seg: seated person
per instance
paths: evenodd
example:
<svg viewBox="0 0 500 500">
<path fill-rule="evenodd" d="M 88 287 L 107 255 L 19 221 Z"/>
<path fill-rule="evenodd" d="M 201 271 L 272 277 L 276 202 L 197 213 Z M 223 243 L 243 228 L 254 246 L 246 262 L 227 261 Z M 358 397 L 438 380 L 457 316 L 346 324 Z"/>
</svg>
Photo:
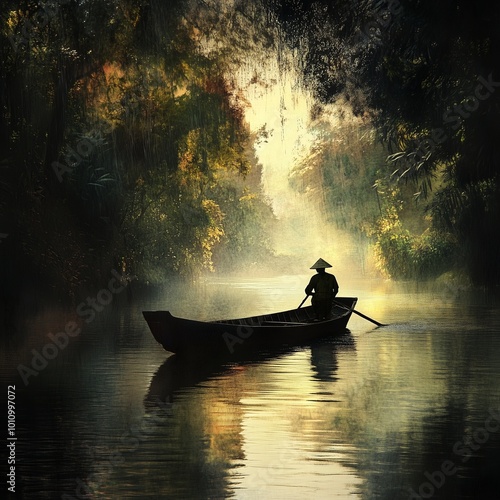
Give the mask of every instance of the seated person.
<svg viewBox="0 0 500 500">
<path fill-rule="evenodd" d="M 329 319 L 331 312 L 333 300 L 336 295 L 337 295 L 339 288 L 337 281 L 334 275 L 327 273 L 324 269 L 333 267 L 321 258 L 310 268 L 312 269 L 316 269 L 317 274 L 312 277 L 305 290 L 306 295 L 312 295 L 312 304 L 317 320 L 324 320 Z"/>
</svg>

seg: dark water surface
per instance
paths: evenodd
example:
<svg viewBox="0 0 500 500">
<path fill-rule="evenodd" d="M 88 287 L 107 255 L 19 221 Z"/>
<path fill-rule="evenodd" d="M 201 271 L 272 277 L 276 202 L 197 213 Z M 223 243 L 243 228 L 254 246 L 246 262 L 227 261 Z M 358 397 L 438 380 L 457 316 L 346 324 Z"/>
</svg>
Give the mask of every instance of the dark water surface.
<svg viewBox="0 0 500 500">
<path fill-rule="evenodd" d="M 298 306 L 305 278 L 286 277 L 250 280 L 215 280 L 193 287 L 177 285 L 155 299 L 136 298 L 130 304 L 123 293 L 86 325 L 74 310 L 55 306 L 38 307 L 37 312 L 25 311 L 18 336 L 5 347 L 2 374 L 5 393 L 8 385 L 16 385 L 16 498 L 53 499 L 61 498 L 132 499 L 319 499 L 500 498 L 500 302 L 490 297 L 450 292 L 445 293 L 380 283 L 359 283 L 341 294 L 359 296 L 358 310 L 389 325 L 381 328 L 353 315 L 347 335 L 298 349 L 220 366 L 209 362 L 203 366 L 188 365 L 170 356 L 155 343 L 140 313 L 144 309 L 170 308 L 177 315 L 206 319 L 255 314 Z M 45 346 L 52 341 L 48 334 L 63 331 L 75 319 L 83 331 L 57 352 Z M 35 363 L 37 375 L 20 375 L 18 365 L 31 366 L 35 352 L 44 351 L 51 358 L 43 368 Z"/>
</svg>

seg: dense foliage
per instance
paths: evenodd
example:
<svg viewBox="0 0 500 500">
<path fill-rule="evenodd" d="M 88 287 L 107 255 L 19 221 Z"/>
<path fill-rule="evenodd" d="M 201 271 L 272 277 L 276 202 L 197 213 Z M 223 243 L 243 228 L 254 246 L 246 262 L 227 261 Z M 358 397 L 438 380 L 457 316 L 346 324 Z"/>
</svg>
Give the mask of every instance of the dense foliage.
<svg viewBox="0 0 500 500">
<path fill-rule="evenodd" d="M 2 254 L 1 278 L 3 289 L 21 286 L 23 281 L 48 283 L 61 291 L 72 291 L 107 277 L 111 268 L 135 275 L 141 282 L 160 283 L 169 275 L 190 275 L 212 270 L 215 264 L 228 268 L 271 253 L 266 235 L 274 217 L 261 192 L 260 171 L 252 150 L 253 139 L 244 120 L 243 103 L 229 75 L 240 51 L 236 31 L 221 44 L 210 47 L 207 37 L 221 36 L 221 28 L 243 23 L 237 11 L 217 12 L 211 5 L 182 1 L 110 0 L 37 2 L 39 1 L 3 2 L 0 11 L 1 108 L 0 119 L 1 212 Z M 228 45 L 232 46 L 231 58 L 223 51 Z"/>
<path fill-rule="evenodd" d="M 434 236 L 441 235 L 435 251 L 441 256 L 441 248 L 447 247 L 446 256 L 453 246 L 453 262 L 457 269 L 464 269 L 474 282 L 480 284 L 498 284 L 500 280 L 500 244 L 497 236 L 500 218 L 499 142 L 497 138 L 500 128 L 500 72 L 498 54 L 500 46 L 500 5 L 488 2 L 413 0 L 317 0 L 278 0 L 270 2 L 282 25 L 288 42 L 296 51 L 304 73 L 319 99 L 326 104 L 347 99 L 356 114 L 369 116 L 391 156 L 379 181 L 385 183 L 391 178 L 399 182 L 398 190 L 405 190 L 404 184 L 412 186 L 416 197 L 427 205 L 428 229 Z M 397 276 L 409 276 L 401 262 L 411 259 L 407 253 L 413 236 L 403 237 L 401 225 L 391 223 L 401 201 L 408 205 L 408 197 L 395 197 L 395 204 L 376 225 L 373 234 L 388 266 L 402 267 L 390 273 Z M 423 244 L 423 254 L 413 256 L 424 260 L 429 247 Z"/>
<path fill-rule="evenodd" d="M 498 225 L 500 218 L 498 152 L 500 81 L 498 62 L 500 6 L 483 1 L 380 0 L 262 0 L 255 2 L 206 0 L 48 0 L 4 1 L 0 8 L 0 222 L 1 282 L 10 293 L 39 281 L 70 293 L 106 276 L 112 268 L 138 276 L 142 282 L 157 283 L 172 275 L 189 275 L 215 269 L 235 269 L 243 263 L 270 260 L 274 215 L 262 192 L 259 168 L 253 147 L 256 140 L 245 122 L 245 104 L 235 73 L 251 59 L 253 70 L 272 48 L 282 66 L 291 64 L 284 52 L 290 50 L 316 100 L 310 121 L 318 140 L 308 157 L 293 170 L 290 180 L 296 189 L 320 199 L 330 222 L 355 235 L 362 249 L 371 241 L 381 271 L 395 278 L 427 278 L 449 270 L 464 270 L 475 283 L 491 285 L 500 283 Z M 327 112 L 338 109 L 346 116 L 332 121 Z M 264 81 L 256 72 L 247 77 L 253 83 Z"/>
</svg>

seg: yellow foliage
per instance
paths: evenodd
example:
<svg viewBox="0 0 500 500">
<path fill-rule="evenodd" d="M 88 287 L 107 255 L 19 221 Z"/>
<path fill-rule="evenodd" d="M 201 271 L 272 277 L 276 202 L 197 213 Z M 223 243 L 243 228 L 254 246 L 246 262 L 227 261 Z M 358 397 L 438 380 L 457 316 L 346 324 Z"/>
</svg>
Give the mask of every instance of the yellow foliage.
<svg viewBox="0 0 500 500">
<path fill-rule="evenodd" d="M 214 246 L 219 242 L 224 235 L 224 229 L 222 224 L 224 217 L 224 215 L 218 204 L 214 201 L 209 199 L 202 200 L 202 206 L 209 218 L 210 223 L 206 229 L 206 233 L 202 239 L 201 243 L 203 254 L 203 266 L 210 271 L 214 271 L 212 259 Z"/>
</svg>

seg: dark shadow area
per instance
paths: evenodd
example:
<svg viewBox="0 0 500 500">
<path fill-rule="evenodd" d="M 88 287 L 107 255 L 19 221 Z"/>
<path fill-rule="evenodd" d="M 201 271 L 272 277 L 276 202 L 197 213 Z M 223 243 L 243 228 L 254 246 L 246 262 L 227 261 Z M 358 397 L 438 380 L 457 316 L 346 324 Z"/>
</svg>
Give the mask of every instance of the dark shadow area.
<svg viewBox="0 0 500 500">
<path fill-rule="evenodd" d="M 416 499 L 430 497 L 443 500 L 474 499 L 494 500 L 500 497 L 500 408 L 485 409 L 483 419 L 473 423 L 461 403 L 457 405 L 451 402 L 446 407 L 447 413 L 438 417 L 427 417 L 424 422 L 423 439 L 424 446 L 418 459 L 412 456 L 413 470 L 409 478 L 408 487 L 403 490 L 404 498 Z"/>
</svg>

